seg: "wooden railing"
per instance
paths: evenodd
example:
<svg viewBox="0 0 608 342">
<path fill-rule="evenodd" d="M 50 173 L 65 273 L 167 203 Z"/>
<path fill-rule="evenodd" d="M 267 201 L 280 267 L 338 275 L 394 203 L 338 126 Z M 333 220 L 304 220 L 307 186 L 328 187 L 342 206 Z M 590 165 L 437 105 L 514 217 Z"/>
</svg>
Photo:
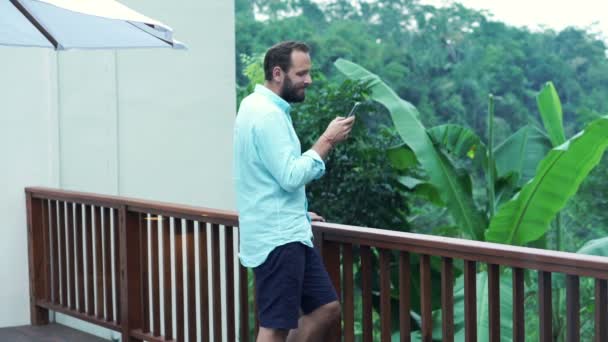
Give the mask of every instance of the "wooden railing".
<svg viewBox="0 0 608 342">
<path fill-rule="evenodd" d="M 343 318 L 341 333 L 345 341 L 354 341 L 354 321 L 361 321 L 363 342 L 374 341 L 372 322 L 372 280 L 379 279 L 380 340 L 391 341 L 391 315 L 394 310 L 398 310 L 400 341 L 410 341 L 410 290 L 412 286 L 410 256 L 415 253 L 419 258 L 421 335 L 423 341 L 432 341 L 432 322 L 431 299 L 441 297 L 441 341 L 454 341 L 454 260 L 463 260 L 464 286 L 464 324 L 466 341 L 478 341 L 477 312 L 478 300 L 488 301 L 488 341 L 500 341 L 500 286 L 501 268 L 511 268 L 512 286 L 512 341 L 525 341 L 524 290 L 524 270 L 535 270 L 538 275 L 538 329 L 540 341 L 553 341 L 554 331 L 552 323 L 552 286 L 551 281 L 553 273 L 566 274 L 566 341 L 580 341 L 580 277 L 593 277 L 595 284 L 595 341 L 608 341 L 608 292 L 607 288 L 608 270 L 608 258 L 474 241 L 434 236 L 331 224 L 319 224 L 314 229 L 326 266 L 335 285 L 341 291 Z M 360 269 L 362 304 L 361 318 L 354 318 L 354 282 L 352 264 Z M 431 293 L 431 257 L 440 257 L 441 293 Z M 488 274 L 488 298 L 476 298 L 477 274 L 483 264 Z M 391 287 L 398 288 L 398 307 L 393 309 L 391 305 Z M 392 265 L 397 267 L 398 283 L 391 283 Z M 354 249 L 358 250 L 359 260 L 355 262 L 353 256 Z M 378 254 L 378 267 L 373 267 L 372 261 Z"/>
<path fill-rule="evenodd" d="M 255 304 L 247 270 L 236 262 L 238 217 L 231 212 L 118 197 L 39 188 L 26 188 L 28 228 L 31 308 L 32 324 L 47 324 L 49 310 L 67 314 L 122 333 L 122 341 L 248 341 L 253 340 L 257 325 L 254 315 Z M 488 293 L 489 341 L 500 341 L 500 278 L 506 274 L 505 269 L 511 269 L 513 302 L 513 341 L 524 341 L 524 270 L 538 271 L 538 330 L 541 341 L 552 341 L 552 273 L 565 274 L 567 279 L 567 341 L 580 341 L 580 277 L 589 277 L 595 280 L 595 337 L 597 341 L 608 341 L 608 262 L 605 258 L 441 237 L 323 223 L 313 225 L 316 243 L 342 301 L 342 321 L 335 326 L 327 340 L 355 341 L 355 324 L 363 341 L 388 341 L 397 330 L 401 341 L 410 341 L 412 328 L 410 321 L 412 277 L 412 261 L 417 257 L 420 277 L 420 334 L 423 341 L 432 340 L 432 297 L 441 298 L 441 328 L 443 341 L 453 341 L 455 332 L 453 287 L 456 262 L 463 262 L 465 307 L 464 318 L 466 341 L 477 341 L 477 301 L 476 280 L 478 270 L 485 269 L 488 275 Z M 431 258 L 440 258 L 441 293 L 432 293 Z M 362 308 L 355 310 L 355 289 L 360 289 Z M 380 315 L 379 331 L 374 331 L 373 311 Z M 398 316 L 399 327 L 391 327 L 391 316 Z M 379 291 L 373 289 L 377 279 Z"/>
<path fill-rule="evenodd" d="M 28 223 L 31 305 L 31 320 L 34 325 L 48 323 L 48 310 L 59 312 L 120 332 L 124 341 L 196 341 L 198 327 L 202 341 L 235 341 L 240 334 L 240 341 L 248 341 L 249 335 L 248 275 L 245 268 L 239 267 L 235 271 L 235 239 L 237 220 L 235 213 L 117 197 L 39 188 L 26 188 Z"/>
</svg>

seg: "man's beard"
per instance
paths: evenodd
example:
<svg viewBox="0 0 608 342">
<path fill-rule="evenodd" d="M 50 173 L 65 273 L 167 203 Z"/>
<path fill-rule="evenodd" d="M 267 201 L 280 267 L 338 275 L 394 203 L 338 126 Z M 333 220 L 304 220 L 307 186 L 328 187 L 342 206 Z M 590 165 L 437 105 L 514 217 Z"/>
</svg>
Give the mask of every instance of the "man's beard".
<svg viewBox="0 0 608 342">
<path fill-rule="evenodd" d="M 298 89 L 294 88 L 293 83 L 289 77 L 286 77 L 283 86 L 281 90 L 281 96 L 286 102 L 291 103 L 296 103 L 304 101 L 305 95 L 304 89 L 302 89 L 302 93 L 301 95 L 297 93 Z"/>
</svg>

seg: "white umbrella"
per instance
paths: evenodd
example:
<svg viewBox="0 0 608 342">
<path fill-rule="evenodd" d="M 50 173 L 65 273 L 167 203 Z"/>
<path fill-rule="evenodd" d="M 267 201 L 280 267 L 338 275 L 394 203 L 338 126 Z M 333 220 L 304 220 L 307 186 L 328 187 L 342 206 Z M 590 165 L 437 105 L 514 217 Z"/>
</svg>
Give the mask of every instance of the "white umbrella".
<svg viewBox="0 0 608 342">
<path fill-rule="evenodd" d="M 60 50 L 71 49 L 110 49 L 133 48 L 156 48 L 160 47 L 185 48 L 183 44 L 173 39 L 171 28 L 153 19 L 147 17 L 113 0 L 0 0 L 0 45 L 44 47 Z"/>
</svg>

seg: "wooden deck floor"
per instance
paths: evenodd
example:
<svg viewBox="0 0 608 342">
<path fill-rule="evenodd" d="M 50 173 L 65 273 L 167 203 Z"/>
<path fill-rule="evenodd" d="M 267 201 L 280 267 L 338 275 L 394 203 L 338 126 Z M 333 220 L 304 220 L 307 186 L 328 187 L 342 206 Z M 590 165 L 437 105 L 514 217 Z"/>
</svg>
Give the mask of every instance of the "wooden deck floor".
<svg viewBox="0 0 608 342">
<path fill-rule="evenodd" d="M 0 341 L 13 342 L 105 342 L 110 341 L 58 324 L 52 323 L 52 324 L 40 326 L 24 326 L 5 328 L 0 328 Z"/>
</svg>

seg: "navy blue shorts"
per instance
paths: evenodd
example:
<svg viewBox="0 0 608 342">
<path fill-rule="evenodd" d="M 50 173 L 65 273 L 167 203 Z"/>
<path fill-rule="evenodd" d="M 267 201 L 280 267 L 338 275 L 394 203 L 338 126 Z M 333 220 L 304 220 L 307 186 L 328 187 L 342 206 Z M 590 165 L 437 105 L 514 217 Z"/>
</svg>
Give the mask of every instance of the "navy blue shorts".
<svg viewBox="0 0 608 342">
<path fill-rule="evenodd" d="M 315 249 L 298 242 L 293 242 L 275 248 L 269 255 L 264 263 L 253 269 L 255 277 L 257 303 L 260 326 L 272 329 L 294 329 L 298 327 L 298 321 L 300 314 L 300 310 L 305 314 L 309 314 L 321 306 L 337 300 L 336 292 L 319 255 Z"/>
</svg>

